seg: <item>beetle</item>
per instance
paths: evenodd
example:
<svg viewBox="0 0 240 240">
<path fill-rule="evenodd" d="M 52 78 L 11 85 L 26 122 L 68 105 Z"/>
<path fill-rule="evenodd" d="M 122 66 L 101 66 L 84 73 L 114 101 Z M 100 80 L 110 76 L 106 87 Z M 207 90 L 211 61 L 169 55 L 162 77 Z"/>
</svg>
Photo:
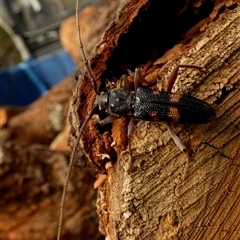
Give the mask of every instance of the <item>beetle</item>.
<svg viewBox="0 0 240 240">
<path fill-rule="evenodd" d="M 135 119 L 149 121 L 153 121 L 166 122 L 170 133 L 177 146 L 184 152 L 187 150 L 185 146 L 174 132 L 170 124 L 170 123 L 191 124 L 201 124 L 210 122 L 215 119 L 215 111 L 210 105 L 200 99 L 175 93 L 171 93 L 172 88 L 176 80 L 179 68 L 192 68 L 200 70 L 203 68 L 193 65 L 178 65 L 173 71 L 169 78 L 166 92 L 157 92 L 157 93 L 146 87 L 141 86 L 142 78 L 140 69 L 136 67 L 134 78 L 134 91 L 131 90 L 125 76 L 124 87 L 118 89 L 114 89 L 107 92 L 102 92 L 97 97 L 95 104 L 101 110 L 105 110 L 110 116 L 100 122 L 101 124 L 105 124 L 114 120 L 115 118 L 128 115 L 132 117 L 132 118 L 128 126 L 128 137 L 129 141 L 134 128 Z M 129 143 L 130 156 L 131 154 L 131 148 Z"/>
<path fill-rule="evenodd" d="M 57 239 L 60 239 L 64 205 L 67 187 L 76 155 L 78 145 L 84 129 L 86 125 L 93 115 L 101 111 L 105 111 L 110 116 L 100 121 L 101 125 L 108 123 L 121 116 L 130 116 L 131 118 L 128 127 L 128 142 L 130 161 L 132 157 L 131 144 L 131 135 L 134 129 L 135 119 L 147 121 L 155 121 L 166 122 L 170 134 L 174 141 L 181 151 L 186 152 L 186 147 L 172 129 L 171 123 L 190 124 L 201 124 L 210 122 L 214 120 L 216 116 L 214 110 L 210 105 L 203 101 L 194 97 L 181 95 L 182 94 L 170 93 L 178 75 L 179 68 L 192 68 L 197 70 L 201 70 L 201 67 L 193 65 L 179 65 L 174 69 L 169 78 L 166 92 L 157 92 L 157 93 L 146 87 L 141 86 L 142 80 L 141 72 L 140 68 L 136 68 L 134 75 L 134 89 L 131 89 L 126 76 L 124 75 L 121 80 L 121 87 L 116 89 L 105 91 L 99 93 L 95 83 L 95 79 L 86 57 L 81 38 L 79 21 L 78 17 L 79 9 L 79 0 L 76 0 L 76 21 L 78 36 L 79 47 L 84 64 L 93 89 L 97 95 L 97 96 L 92 108 L 79 129 L 79 133 L 73 147 L 66 179 L 63 190 L 61 202 Z"/>
</svg>

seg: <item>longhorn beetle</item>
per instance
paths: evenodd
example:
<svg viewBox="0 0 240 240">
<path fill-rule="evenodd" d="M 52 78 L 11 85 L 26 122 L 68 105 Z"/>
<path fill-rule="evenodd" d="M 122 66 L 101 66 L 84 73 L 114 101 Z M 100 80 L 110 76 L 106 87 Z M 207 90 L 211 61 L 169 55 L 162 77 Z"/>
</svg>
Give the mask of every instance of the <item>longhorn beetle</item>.
<svg viewBox="0 0 240 240">
<path fill-rule="evenodd" d="M 95 82 L 95 79 L 86 57 L 81 38 L 79 20 L 78 16 L 79 12 L 79 0 L 76 0 L 76 22 L 79 46 L 81 53 L 82 59 L 85 65 L 88 76 L 90 78 L 93 89 L 97 95 L 96 100 L 92 108 L 80 127 L 79 132 L 72 151 L 68 170 L 63 190 L 60 209 L 60 213 L 57 240 L 60 239 L 63 211 L 67 187 L 72 167 L 74 163 L 75 157 L 81 136 L 86 125 L 93 115 L 99 111 L 104 111 L 110 115 L 99 123 L 104 124 L 111 122 L 118 117 L 127 115 L 132 117 L 128 126 L 128 143 L 130 159 L 131 161 L 132 157 L 130 138 L 134 128 L 134 123 L 135 119 L 150 121 L 157 121 L 166 122 L 171 136 L 179 148 L 184 152 L 186 151 L 186 147 L 172 129 L 170 123 L 193 124 L 198 124 L 207 123 L 215 119 L 215 112 L 213 108 L 202 100 L 193 97 L 172 93 L 171 91 L 177 76 L 179 68 L 191 68 L 201 70 L 201 67 L 193 65 L 179 65 L 174 69 L 169 78 L 166 92 L 155 93 L 151 89 L 141 86 L 142 79 L 140 70 L 138 67 L 135 71 L 134 80 L 134 90 L 131 89 L 126 76 L 123 76 L 123 86 L 120 88 L 98 93 Z"/>
</svg>

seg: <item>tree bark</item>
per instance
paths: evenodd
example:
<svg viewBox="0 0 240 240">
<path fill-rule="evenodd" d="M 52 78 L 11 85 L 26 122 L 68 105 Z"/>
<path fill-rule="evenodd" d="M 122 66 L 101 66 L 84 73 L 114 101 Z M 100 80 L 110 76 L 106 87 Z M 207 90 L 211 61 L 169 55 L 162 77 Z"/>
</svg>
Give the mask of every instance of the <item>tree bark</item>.
<svg viewBox="0 0 240 240">
<path fill-rule="evenodd" d="M 0 240 L 18 240 L 39 239 L 43 240 L 56 239 L 59 216 L 60 202 L 71 151 L 69 137 L 70 127 L 68 114 L 72 92 L 77 82 L 72 77 L 68 77 L 35 102 L 23 109 L 14 109 L 10 107 L 0 108 L 0 136 L 1 140 L 0 157 L 1 162 L 0 169 L 1 194 L 0 205 Z M 91 167 L 82 169 L 77 167 L 77 162 L 72 173 L 68 188 L 65 205 L 61 239 L 73 240 L 74 239 L 97 240 L 104 239 L 98 228 L 98 219 L 95 208 L 97 191 L 93 187 L 95 179 L 95 170 Z M 81 24 L 87 27 L 84 36 L 88 43 L 99 41 L 100 37 L 106 26 L 111 20 L 120 1 L 110 1 L 110 5 L 104 4 L 99 7 L 90 6 L 91 11 L 86 11 L 81 18 Z M 79 57 L 79 47 L 77 43 L 77 37 L 75 15 L 65 22 L 60 34 L 64 39 L 65 47 L 73 46 Z M 100 15 L 103 21 L 96 24 L 96 18 Z M 78 159 L 84 159 L 82 152 L 78 151 Z"/>
<path fill-rule="evenodd" d="M 193 152 L 192 156 L 181 153 L 172 140 L 164 123 L 138 121 L 131 137 L 131 145 L 133 152 L 133 159 L 130 163 L 126 136 L 127 120 L 123 117 L 102 129 L 94 118 L 86 125 L 82 145 L 84 150 L 93 163 L 102 172 L 99 176 L 99 196 L 97 205 L 101 231 L 111 239 L 240 239 L 239 213 L 240 209 L 240 176 L 239 172 L 240 156 L 240 76 L 240 10 L 238 1 L 199 1 L 194 3 L 187 1 L 169 1 L 165 4 L 155 1 L 141 1 L 128 1 L 117 18 L 106 31 L 91 60 L 91 66 L 96 79 L 96 83 L 100 90 L 115 87 L 115 81 L 129 69 L 133 71 L 135 67 L 141 67 L 145 85 L 150 87 L 155 84 L 154 90 L 161 91 L 166 89 L 167 80 L 173 68 L 178 64 L 191 64 L 203 67 L 201 71 L 187 69 L 181 70 L 173 91 L 202 99 L 212 105 L 216 110 L 217 118 L 213 123 L 193 126 L 185 125 L 173 125 L 174 129 L 182 140 Z M 78 127 L 92 107 L 96 97 L 86 74 L 76 89 L 72 111 L 73 125 L 78 132 Z"/>
</svg>

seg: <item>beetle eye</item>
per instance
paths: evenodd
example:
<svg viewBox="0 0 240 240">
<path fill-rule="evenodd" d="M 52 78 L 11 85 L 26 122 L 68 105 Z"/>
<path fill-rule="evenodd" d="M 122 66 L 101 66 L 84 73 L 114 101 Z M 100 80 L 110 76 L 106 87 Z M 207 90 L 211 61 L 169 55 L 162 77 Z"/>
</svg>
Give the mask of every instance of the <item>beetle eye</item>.
<svg viewBox="0 0 240 240">
<path fill-rule="evenodd" d="M 116 109 L 115 108 L 114 104 L 110 104 L 110 109 L 112 110 Z"/>
<path fill-rule="evenodd" d="M 98 105 L 99 109 L 100 110 L 101 110 L 105 109 L 108 102 L 108 93 L 106 92 L 101 92 L 99 96 L 98 96 L 96 100 L 96 104 Z"/>
</svg>

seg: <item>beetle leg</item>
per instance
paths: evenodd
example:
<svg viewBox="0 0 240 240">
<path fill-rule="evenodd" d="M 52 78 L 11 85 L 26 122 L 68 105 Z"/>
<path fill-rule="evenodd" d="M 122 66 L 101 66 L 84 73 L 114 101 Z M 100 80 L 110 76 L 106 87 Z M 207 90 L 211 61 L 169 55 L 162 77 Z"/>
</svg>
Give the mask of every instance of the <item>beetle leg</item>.
<svg viewBox="0 0 240 240">
<path fill-rule="evenodd" d="M 128 125 L 128 133 L 127 134 L 128 138 L 130 138 L 134 129 L 135 125 L 135 119 L 136 118 L 132 117 Z"/>
<path fill-rule="evenodd" d="M 123 82 L 123 87 L 129 91 L 131 91 L 131 87 L 126 75 L 124 75 L 122 76 Z M 122 84 L 121 85 L 122 87 Z"/>
<path fill-rule="evenodd" d="M 128 140 L 129 156 L 130 156 L 129 161 L 130 162 L 129 165 L 128 171 L 130 171 L 132 164 L 132 156 L 131 141 L 131 136 L 135 126 L 135 119 L 133 116 L 128 125 L 128 134 L 127 132 Z"/>
<path fill-rule="evenodd" d="M 127 69 L 127 71 L 128 75 L 134 76 L 132 75 L 136 74 L 129 69 Z"/>
<path fill-rule="evenodd" d="M 178 71 L 180 67 L 185 68 L 193 68 L 199 70 L 200 70 L 203 68 L 198 66 L 192 65 L 178 65 L 172 72 L 168 80 L 167 88 L 167 92 L 170 93 L 171 93 L 172 88 L 176 80 L 178 73 Z"/>
<path fill-rule="evenodd" d="M 168 130 L 169 132 L 176 145 L 178 146 L 181 151 L 185 153 L 187 148 L 186 147 L 179 137 L 177 136 L 172 127 L 169 123 L 167 124 Z"/>
<path fill-rule="evenodd" d="M 110 123 L 117 119 L 118 117 L 113 115 L 109 115 L 109 116 L 102 120 L 100 120 L 97 122 L 101 125 L 104 125 L 108 123 Z"/>
<path fill-rule="evenodd" d="M 141 86 L 143 81 L 140 68 L 136 68 L 134 78 L 134 90 L 136 91 L 139 86 Z"/>
<path fill-rule="evenodd" d="M 178 71 L 180 67 L 185 68 L 193 68 L 199 70 L 200 70 L 203 68 L 198 66 L 192 65 L 178 65 L 173 71 L 170 76 L 168 80 L 167 88 L 167 92 L 171 94 L 172 88 L 176 80 L 178 73 Z M 170 123 L 168 123 L 167 126 L 170 134 L 172 138 L 176 144 L 180 149 L 182 152 L 186 152 L 186 147 L 180 139 L 176 134 L 173 129 Z"/>
</svg>

